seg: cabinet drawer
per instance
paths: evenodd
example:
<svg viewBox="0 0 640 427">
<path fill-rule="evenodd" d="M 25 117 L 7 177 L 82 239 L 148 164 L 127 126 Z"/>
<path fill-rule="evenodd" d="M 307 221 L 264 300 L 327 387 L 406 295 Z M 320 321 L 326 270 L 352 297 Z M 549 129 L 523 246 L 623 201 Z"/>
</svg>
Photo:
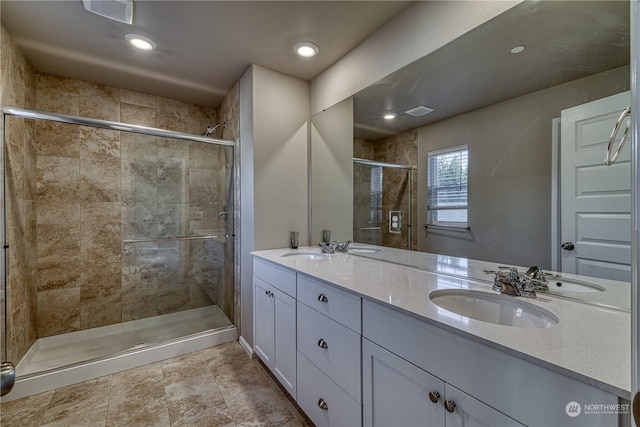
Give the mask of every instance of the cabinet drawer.
<svg viewBox="0 0 640 427">
<path fill-rule="evenodd" d="M 303 304 L 297 303 L 297 348 L 303 355 L 358 402 L 361 402 L 360 347 L 360 335 Z"/>
<path fill-rule="evenodd" d="M 358 333 L 361 331 L 361 298 L 357 296 L 299 273 L 298 278 L 298 300 L 312 308 Z"/>
<path fill-rule="evenodd" d="M 298 368 L 297 403 L 317 427 L 330 426 L 344 427 L 361 426 L 361 406 L 298 351 Z M 325 410 L 320 407 L 323 401 L 326 405 Z"/>
<path fill-rule="evenodd" d="M 254 258 L 253 265 L 253 272 L 254 276 L 259 278 L 291 296 L 296 297 L 296 273 L 293 271 L 258 258 Z"/>
</svg>

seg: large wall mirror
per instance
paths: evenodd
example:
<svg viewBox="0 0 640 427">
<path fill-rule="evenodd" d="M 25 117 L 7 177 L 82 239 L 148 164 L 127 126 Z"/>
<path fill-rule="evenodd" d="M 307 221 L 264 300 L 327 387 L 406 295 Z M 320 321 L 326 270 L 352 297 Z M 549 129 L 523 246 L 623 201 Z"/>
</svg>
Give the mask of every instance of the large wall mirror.
<svg viewBox="0 0 640 427">
<path fill-rule="evenodd" d="M 328 165 L 312 167 L 312 242 L 318 241 L 317 230 L 326 228 L 343 231 L 335 239 L 441 255 L 487 261 L 497 265 L 539 266 L 543 269 L 597 278 L 623 290 L 614 305 L 630 307 L 630 196 L 631 172 L 629 143 L 613 166 L 605 166 L 603 160 L 611 131 L 624 108 L 630 105 L 630 25 L 628 1 L 525 1 L 441 48 L 354 95 L 347 105 L 353 104 L 352 135 L 334 140 L 342 149 L 328 149 L 326 137 L 320 145 L 312 134 L 311 151 L 312 163 L 318 147 L 341 155 L 339 170 L 353 168 L 341 184 L 331 181 L 331 198 L 335 206 L 349 204 L 353 210 L 350 215 L 314 215 L 316 194 L 328 194 L 322 176 Z M 454 165 L 459 172 L 454 184 L 466 190 L 466 199 L 451 200 L 454 208 L 433 209 L 433 195 L 438 189 L 436 176 Z M 346 105 L 342 103 L 315 116 L 311 121 L 331 129 L 327 118 Z M 598 290 L 573 293 L 583 299 L 597 299 Z M 438 153 L 445 166 L 435 167 Z M 338 127 L 351 126 L 341 118 Z M 445 155 L 453 150 L 457 157 Z"/>
</svg>

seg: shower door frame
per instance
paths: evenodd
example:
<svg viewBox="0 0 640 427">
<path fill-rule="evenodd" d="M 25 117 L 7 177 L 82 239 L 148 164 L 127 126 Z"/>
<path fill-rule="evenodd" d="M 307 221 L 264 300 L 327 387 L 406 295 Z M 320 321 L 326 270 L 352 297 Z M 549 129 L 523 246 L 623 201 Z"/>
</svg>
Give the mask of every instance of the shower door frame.
<svg viewBox="0 0 640 427">
<path fill-rule="evenodd" d="M 3 216 L 0 226 L 4 249 L 0 274 L 2 297 L 2 324 L 0 325 L 2 338 L 0 356 L 3 362 L 7 360 L 9 341 L 8 343 L 6 332 L 9 325 L 6 311 L 7 303 L 7 249 L 8 239 L 5 220 L 6 186 L 6 121 L 8 116 L 12 116 L 27 119 L 42 120 L 119 131 L 180 140 L 191 141 L 228 147 L 232 147 L 232 197 L 233 209 L 229 213 L 233 218 L 233 230 L 226 230 L 226 239 L 232 238 L 233 248 L 233 281 L 234 309 L 232 322 L 234 331 L 240 330 L 239 300 L 239 273 L 238 269 L 239 243 L 236 238 L 240 225 L 238 220 L 239 204 L 240 177 L 239 145 L 237 141 L 213 138 L 157 128 L 117 122 L 13 107 L 2 107 L 3 132 L 1 144 L 0 163 L 2 167 L 2 196 Z M 54 380 L 44 379 L 39 381 L 43 376 L 36 376 L 37 386 L 43 387 L 39 392 L 54 388 L 54 384 L 61 385 L 60 379 Z M 69 384 L 86 378 L 79 378 L 92 370 L 89 365 L 95 365 L 95 361 L 86 361 L 75 365 L 87 365 L 83 370 L 69 379 Z M 150 350 L 157 346 L 167 347 L 171 341 L 150 344 L 146 350 Z M 139 365 L 144 364 L 138 355 L 132 354 L 131 364 Z M 106 369 L 118 371 L 107 361 Z M 112 356 L 121 357 L 123 353 L 117 353 Z M 70 368 L 66 365 L 63 370 Z M 18 394 L 23 394 L 22 389 Z M 134 366 L 130 365 L 126 370 Z"/>
</svg>

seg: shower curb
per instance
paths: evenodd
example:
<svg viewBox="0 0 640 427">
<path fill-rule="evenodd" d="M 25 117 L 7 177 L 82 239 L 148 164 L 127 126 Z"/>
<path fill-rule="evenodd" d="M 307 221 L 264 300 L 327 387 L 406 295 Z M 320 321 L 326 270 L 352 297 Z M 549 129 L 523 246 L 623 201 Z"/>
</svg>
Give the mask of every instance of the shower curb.
<svg viewBox="0 0 640 427">
<path fill-rule="evenodd" d="M 3 403 L 85 381 L 109 375 L 163 360 L 234 341 L 238 339 L 237 327 L 232 327 L 227 329 L 200 333 L 156 345 L 129 351 L 109 358 L 92 361 L 44 373 L 26 377 L 22 379 L 18 378 L 12 391 L 0 399 L 0 403 Z"/>
</svg>

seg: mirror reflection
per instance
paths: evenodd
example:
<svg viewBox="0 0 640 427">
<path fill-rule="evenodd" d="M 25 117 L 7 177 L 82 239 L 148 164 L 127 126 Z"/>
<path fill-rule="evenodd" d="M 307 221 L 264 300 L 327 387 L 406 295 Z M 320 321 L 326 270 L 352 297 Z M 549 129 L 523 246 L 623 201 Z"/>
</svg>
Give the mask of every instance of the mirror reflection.
<svg viewBox="0 0 640 427">
<path fill-rule="evenodd" d="M 344 195 L 334 187 L 332 195 L 335 204 L 342 197 L 353 201 L 352 217 L 336 216 L 319 224 L 313 213 L 316 190 L 321 191 L 320 168 L 312 168 L 312 229 L 352 226 L 352 234 L 334 235 L 337 240 L 353 239 L 360 244 L 384 246 L 386 250 L 361 254 L 431 269 L 456 270 L 455 263 L 469 262 L 460 273 L 491 281 L 482 271 L 484 266 L 539 266 L 542 270 L 560 272 L 566 280 L 553 291 L 580 299 L 597 300 L 604 295 L 594 283 L 621 291 L 614 304 L 629 308 L 630 252 L 630 151 L 628 143 L 614 165 L 607 167 L 603 162 L 607 143 L 620 112 L 629 106 L 629 3 L 621 1 L 554 2 L 524 2 L 440 49 L 353 95 L 353 157 L 371 162 L 348 159 L 349 153 L 341 152 L 342 171 L 351 160 L 352 181 L 344 184 Z M 313 123 L 333 112 L 329 109 L 313 118 Z M 394 252 L 393 248 L 412 249 L 420 253 Z M 312 164 L 317 140 L 312 136 Z M 594 278 L 589 280 L 575 278 L 572 274 Z M 430 258 L 418 253 L 437 254 Z"/>
</svg>

